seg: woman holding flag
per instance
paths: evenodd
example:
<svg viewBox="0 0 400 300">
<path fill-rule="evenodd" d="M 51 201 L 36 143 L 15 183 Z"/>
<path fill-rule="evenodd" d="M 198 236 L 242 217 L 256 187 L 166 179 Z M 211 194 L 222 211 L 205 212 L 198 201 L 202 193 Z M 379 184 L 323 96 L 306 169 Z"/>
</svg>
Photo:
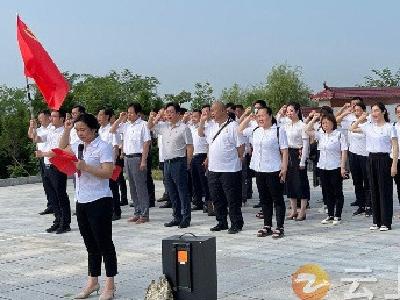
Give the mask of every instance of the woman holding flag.
<svg viewBox="0 0 400 300">
<path fill-rule="evenodd" d="M 114 277 L 117 273 L 117 261 L 116 254 L 112 238 L 112 226 L 113 204 L 112 194 L 109 185 L 109 179 L 112 175 L 113 171 L 113 156 L 112 145 L 101 140 L 97 133 L 99 128 L 99 124 L 95 116 L 88 114 L 84 114 L 79 116 L 75 123 L 75 127 L 78 135 L 83 144 L 74 143 L 65 149 L 75 154 L 78 158 L 76 165 L 77 170 L 76 177 L 76 189 L 75 193 L 77 221 L 79 229 L 84 241 L 88 254 L 88 279 L 86 287 L 74 299 L 83 299 L 87 298 L 94 292 L 99 292 L 100 286 L 98 282 L 98 278 L 101 274 L 101 261 L 105 262 L 106 276 L 105 286 L 100 298 L 102 300 L 113 299 L 115 290 Z M 74 125 L 70 120 L 65 123 L 64 135 L 68 135 Z"/>
</svg>

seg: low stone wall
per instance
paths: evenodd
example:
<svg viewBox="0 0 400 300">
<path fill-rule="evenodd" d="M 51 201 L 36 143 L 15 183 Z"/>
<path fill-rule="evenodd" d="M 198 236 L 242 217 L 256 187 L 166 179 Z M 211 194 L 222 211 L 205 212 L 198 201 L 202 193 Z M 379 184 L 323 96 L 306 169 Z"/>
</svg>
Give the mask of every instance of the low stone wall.
<svg viewBox="0 0 400 300">
<path fill-rule="evenodd" d="M 11 186 L 27 184 L 33 184 L 42 182 L 41 176 L 40 175 L 38 176 L 20 177 L 16 178 L 0 179 L 0 187 L 4 187 Z"/>
</svg>

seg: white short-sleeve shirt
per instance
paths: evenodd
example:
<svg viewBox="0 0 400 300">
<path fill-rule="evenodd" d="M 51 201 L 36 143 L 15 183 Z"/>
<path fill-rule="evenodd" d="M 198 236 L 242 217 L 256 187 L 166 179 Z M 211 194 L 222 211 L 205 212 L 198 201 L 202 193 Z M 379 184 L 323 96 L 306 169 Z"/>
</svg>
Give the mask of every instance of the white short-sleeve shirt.
<svg viewBox="0 0 400 300">
<path fill-rule="evenodd" d="M 98 133 L 101 139 L 102 140 L 108 143 L 113 144 L 113 134 L 110 132 L 111 126 L 109 123 L 105 126 L 101 126 L 98 131 Z"/>
<path fill-rule="evenodd" d="M 199 124 L 192 124 L 187 126 L 190 128 L 193 140 L 194 155 L 203 153 L 203 154 L 208 152 L 208 144 L 206 138 L 207 137 L 203 137 L 199 136 L 198 132 Z"/>
<path fill-rule="evenodd" d="M 122 132 L 123 138 L 123 150 L 125 154 L 130 155 L 137 153 L 143 153 L 143 147 L 144 143 L 151 140 L 150 130 L 148 128 L 147 122 L 142 120 L 143 119 L 138 118 L 135 122 L 131 123 L 131 122 L 120 123 L 116 133 L 121 134 Z"/>
<path fill-rule="evenodd" d="M 369 154 L 367 150 L 366 149 L 366 137 L 365 133 L 361 132 L 353 132 L 349 129 L 348 134 L 349 152 L 362 156 L 368 156 Z"/>
<path fill-rule="evenodd" d="M 85 171 L 81 171 L 81 174 L 75 173 L 76 181 L 75 201 L 82 203 L 88 203 L 106 197 L 112 197 L 112 193 L 109 187 L 109 179 L 105 179 L 97 177 Z M 83 159 L 88 166 L 98 167 L 103 163 L 113 163 L 113 156 L 112 145 L 101 140 L 99 136 L 89 144 L 86 144 L 83 153 Z M 79 143 L 73 143 L 70 148 L 78 158 L 78 147 Z"/>
<path fill-rule="evenodd" d="M 333 170 L 339 168 L 341 165 L 341 159 L 342 151 L 347 150 L 348 147 L 345 136 L 337 129 L 328 134 L 322 131 L 323 130 L 315 132 L 315 138 L 319 143 L 320 152 L 320 156 L 319 161 L 317 165 L 320 169 L 325 170 Z"/>
<path fill-rule="evenodd" d="M 214 138 L 222 126 L 224 126 L 226 122 L 221 124 L 214 122 L 209 122 L 208 126 L 205 129 L 205 133 L 209 147 L 208 156 L 208 170 L 214 172 L 239 172 L 242 168 L 241 161 L 238 155 L 237 148 L 243 144 L 243 136 L 237 132 L 238 124 L 236 121 L 229 122 L 215 139 Z"/>
<path fill-rule="evenodd" d="M 173 126 L 170 122 L 160 122 L 155 125 L 154 130 L 157 135 L 162 135 L 162 146 L 163 156 L 164 160 L 167 160 L 180 157 L 186 157 L 186 145 L 192 145 L 193 143 L 192 135 L 190 130 L 185 123 L 180 121 Z"/>
<path fill-rule="evenodd" d="M 41 126 L 40 127 L 36 129 L 36 132 L 37 136 L 41 137 L 47 135 L 49 131 L 49 130 L 52 126 L 50 123 L 47 127 Z M 43 151 L 44 147 L 45 147 L 45 143 L 41 142 L 42 143 L 37 143 L 37 150 L 39 150 Z"/>
<path fill-rule="evenodd" d="M 265 129 L 260 127 L 256 127 L 256 129 L 249 127 L 243 131 L 243 135 L 248 137 L 252 136 L 253 146 L 253 150 L 250 165 L 251 169 L 257 172 L 276 172 L 280 170 L 281 164 L 281 154 L 280 149 L 288 149 L 288 143 L 285 130 L 281 127 L 278 127 L 274 124 L 271 128 Z"/>
<path fill-rule="evenodd" d="M 393 124 L 386 122 L 383 126 L 379 126 L 373 122 L 366 122 L 358 125 L 358 126 L 366 136 L 366 150 L 371 153 L 391 153 L 392 148 L 391 143 L 392 138 L 397 138 L 397 134 L 395 126 Z"/>
<path fill-rule="evenodd" d="M 52 149 L 59 148 L 59 144 L 64 131 L 64 127 L 63 126 L 56 128 L 52 126 L 48 131 L 47 134 L 42 135 L 41 138 L 44 143 L 44 145 L 42 151 L 47 152 L 51 151 Z M 49 157 L 44 157 L 44 162 L 47 166 L 48 165 L 50 164 Z"/>
</svg>

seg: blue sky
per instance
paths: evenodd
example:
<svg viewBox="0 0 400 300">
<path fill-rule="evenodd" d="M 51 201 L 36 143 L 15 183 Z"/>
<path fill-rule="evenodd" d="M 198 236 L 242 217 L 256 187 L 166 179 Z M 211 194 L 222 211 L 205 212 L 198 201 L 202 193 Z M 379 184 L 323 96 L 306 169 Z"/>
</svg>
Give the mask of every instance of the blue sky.
<svg viewBox="0 0 400 300">
<path fill-rule="evenodd" d="M 229 87 L 235 82 L 245 87 L 263 81 L 273 65 L 281 63 L 302 67 L 305 82 L 315 91 L 322 89 L 322 83 L 325 79 L 332 86 L 351 86 L 363 82 L 363 77 L 370 74 L 370 69 L 388 67 L 397 70 L 400 66 L 400 1 L 394 0 L 381 1 L 363 0 L 303 0 L 272 1 L 266 0 L 203 0 L 199 1 L 185 0 L 176 1 L 158 0 L 134 1 L 125 0 L 113 1 L 73 0 L 65 1 L 43 0 L 28 1 L 2 0 L 0 4 L 0 84 L 23 86 L 24 80 L 20 55 L 16 42 L 15 21 L 17 11 L 44 45 L 60 69 L 78 73 L 104 74 L 113 69 L 118 70 L 128 68 L 139 74 L 155 76 L 161 81 L 160 94 L 177 93 L 183 89 L 192 91 L 195 82 L 209 81 L 215 89 L 215 96 L 219 95 L 223 87 Z"/>
</svg>

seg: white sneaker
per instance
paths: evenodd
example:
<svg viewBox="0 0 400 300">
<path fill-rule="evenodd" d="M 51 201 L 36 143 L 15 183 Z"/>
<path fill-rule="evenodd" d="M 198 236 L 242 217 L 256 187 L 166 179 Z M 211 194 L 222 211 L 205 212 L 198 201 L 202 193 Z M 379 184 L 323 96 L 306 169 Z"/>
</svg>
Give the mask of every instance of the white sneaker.
<svg viewBox="0 0 400 300">
<path fill-rule="evenodd" d="M 334 217 L 333 224 L 334 226 L 335 224 L 335 226 L 340 224 L 341 222 L 341 218 L 337 217 Z"/>
<path fill-rule="evenodd" d="M 381 226 L 379 230 L 382 231 L 387 231 L 390 229 L 388 227 L 383 225 L 384 226 Z"/>
<path fill-rule="evenodd" d="M 333 222 L 334 218 L 333 217 L 329 217 L 329 215 L 327 218 L 321 221 L 321 224 L 328 224 Z"/>
<path fill-rule="evenodd" d="M 379 230 L 380 229 L 377 224 L 373 224 L 370 228 L 370 230 Z"/>
</svg>

